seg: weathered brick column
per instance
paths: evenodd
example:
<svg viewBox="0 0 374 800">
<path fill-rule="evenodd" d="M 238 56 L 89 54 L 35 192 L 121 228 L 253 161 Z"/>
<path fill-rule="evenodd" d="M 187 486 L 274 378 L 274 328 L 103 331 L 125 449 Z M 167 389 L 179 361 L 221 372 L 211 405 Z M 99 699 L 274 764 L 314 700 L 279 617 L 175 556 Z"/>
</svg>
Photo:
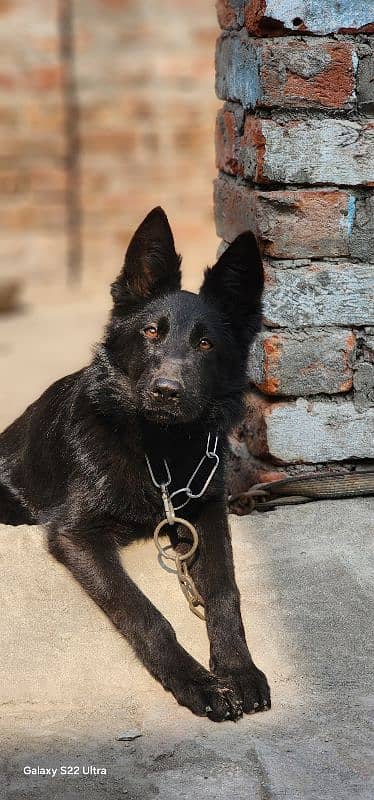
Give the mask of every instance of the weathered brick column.
<svg viewBox="0 0 374 800">
<path fill-rule="evenodd" d="M 351 469 L 363 459 L 374 458 L 374 192 L 374 10 L 370 0 L 353 2 L 269 0 L 218 0 L 218 18 L 223 31 L 217 46 L 217 94 L 225 103 L 218 115 L 216 135 L 217 165 L 220 173 L 215 186 L 216 225 L 224 245 L 246 228 L 254 229 L 262 244 L 265 266 L 264 328 L 253 345 L 248 372 L 255 387 L 248 399 L 248 417 L 237 438 L 238 465 L 246 461 L 248 474 L 242 472 L 239 481 L 268 479 L 269 471 L 293 472 L 326 468 Z"/>
</svg>

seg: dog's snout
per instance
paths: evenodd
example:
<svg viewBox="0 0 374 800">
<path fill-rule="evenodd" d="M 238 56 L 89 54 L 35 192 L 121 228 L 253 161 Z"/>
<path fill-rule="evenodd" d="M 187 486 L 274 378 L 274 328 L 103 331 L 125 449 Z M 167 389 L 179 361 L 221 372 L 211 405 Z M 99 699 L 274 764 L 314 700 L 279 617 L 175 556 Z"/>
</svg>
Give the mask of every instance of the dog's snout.
<svg viewBox="0 0 374 800">
<path fill-rule="evenodd" d="M 181 392 L 181 384 L 179 381 L 165 377 L 157 377 L 153 382 L 151 388 L 152 393 L 155 398 L 162 400 L 178 400 L 180 396 Z"/>
</svg>

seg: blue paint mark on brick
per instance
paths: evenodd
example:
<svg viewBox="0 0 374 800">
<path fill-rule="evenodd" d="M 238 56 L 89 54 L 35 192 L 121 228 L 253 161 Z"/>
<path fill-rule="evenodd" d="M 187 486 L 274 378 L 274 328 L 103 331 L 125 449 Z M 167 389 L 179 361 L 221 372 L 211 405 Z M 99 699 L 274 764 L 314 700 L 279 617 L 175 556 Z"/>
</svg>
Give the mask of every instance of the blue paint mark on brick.
<svg viewBox="0 0 374 800">
<path fill-rule="evenodd" d="M 351 236 L 356 214 L 356 197 L 353 195 L 349 195 L 345 213 L 340 217 L 339 224 L 341 228 L 345 230 L 349 239 Z"/>
<path fill-rule="evenodd" d="M 351 235 L 355 217 L 356 207 L 356 199 L 354 195 L 350 195 L 348 201 L 348 210 L 347 221 L 348 235 Z"/>
</svg>

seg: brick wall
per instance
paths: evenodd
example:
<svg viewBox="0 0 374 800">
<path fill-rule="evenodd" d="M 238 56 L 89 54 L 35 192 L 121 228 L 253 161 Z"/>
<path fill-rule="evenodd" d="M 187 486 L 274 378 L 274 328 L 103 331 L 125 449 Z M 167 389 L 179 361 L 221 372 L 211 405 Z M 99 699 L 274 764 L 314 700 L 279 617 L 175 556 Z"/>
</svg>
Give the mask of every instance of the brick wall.
<svg viewBox="0 0 374 800">
<path fill-rule="evenodd" d="M 71 6 L 73 21 L 74 72 L 79 119 L 80 151 L 78 162 L 80 178 L 79 194 L 81 258 L 80 268 L 84 286 L 94 284 L 107 293 L 107 283 L 117 274 L 129 237 L 142 218 L 154 205 L 164 205 L 174 226 L 177 243 L 190 270 L 190 285 L 198 281 L 198 273 L 214 255 L 217 245 L 212 212 L 211 185 L 214 174 L 214 122 L 217 106 L 214 90 L 214 51 L 216 24 L 214 4 L 177 0 L 72 0 L 0 0 L 0 273 L 22 274 L 31 286 L 53 286 L 66 280 L 68 243 L 68 183 L 66 127 L 65 71 L 61 56 L 61 8 Z"/>
<path fill-rule="evenodd" d="M 362 459 L 374 458 L 374 262 L 374 103 L 373 8 L 370 2 L 349 3 L 291 2 L 287 0 L 218 0 L 217 7 L 222 33 L 217 45 L 216 76 L 217 94 L 224 104 L 218 113 L 216 131 L 217 179 L 215 185 L 216 228 L 224 246 L 246 227 L 254 228 L 261 242 L 265 263 L 264 328 L 252 348 L 248 372 L 255 387 L 248 397 L 248 417 L 235 442 L 240 481 L 267 479 L 273 470 L 287 473 L 331 466 L 345 470 Z"/>
<path fill-rule="evenodd" d="M 64 128 L 64 114 L 61 89 L 62 77 L 56 21 L 56 4 L 54 0 L 0 0 L 0 215 L 1 219 L 0 250 L 0 275 L 22 275 L 30 282 L 37 276 L 46 280 L 65 263 L 66 244 L 64 231 L 65 213 Z"/>
<path fill-rule="evenodd" d="M 214 3 L 203 4 L 198 0 L 159 0 L 155 3 L 140 0 L 75 0 L 75 22 L 77 57 L 76 67 L 81 114 L 82 149 L 84 266 L 87 275 L 107 280 L 109 268 L 116 271 L 135 226 L 152 207 L 160 204 L 165 207 L 172 223 L 177 244 L 191 273 L 189 278 L 191 285 L 214 254 L 217 246 L 212 209 L 211 187 L 214 176 L 214 122 L 217 106 L 214 90 L 214 49 L 217 32 Z"/>
</svg>

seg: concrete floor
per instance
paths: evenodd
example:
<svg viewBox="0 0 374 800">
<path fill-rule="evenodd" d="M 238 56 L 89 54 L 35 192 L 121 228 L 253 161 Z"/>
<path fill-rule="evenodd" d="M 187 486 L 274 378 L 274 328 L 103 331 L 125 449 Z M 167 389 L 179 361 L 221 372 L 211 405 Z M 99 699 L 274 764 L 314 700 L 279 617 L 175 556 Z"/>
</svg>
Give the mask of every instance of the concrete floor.
<svg viewBox="0 0 374 800">
<path fill-rule="evenodd" d="M 243 612 L 252 655 L 271 680 L 274 707 L 267 713 L 248 717 L 237 723 L 216 724 L 192 716 L 165 693 L 139 664 L 124 641 L 64 569 L 48 557 L 41 529 L 0 527 L 0 751 L 0 800 L 118 800 L 147 800 L 157 796 L 165 800 L 197 798 L 234 800 L 368 800 L 373 798 L 373 743 L 369 729 L 374 717 L 372 633 L 373 625 L 373 500 L 361 499 L 310 504 L 231 520 L 238 581 L 242 592 Z M 92 304 L 74 298 L 55 307 L 26 308 L 24 313 L 0 318 L 0 431 L 54 380 L 88 362 L 91 344 L 100 337 L 109 301 Z M 152 541 L 126 550 L 124 558 L 130 572 L 176 628 L 180 641 L 206 665 L 208 653 L 205 625 L 191 614 L 172 574 L 160 570 Z M 25 776 L 24 767 L 62 767 L 105 766 L 108 775 Z M 118 733 L 137 727 L 143 736 L 129 743 L 116 741 Z"/>
<path fill-rule="evenodd" d="M 273 692 L 273 710 L 232 723 L 217 724 L 192 716 L 153 680 L 134 657 L 126 643 L 65 570 L 48 556 L 41 529 L 0 527 L 1 590 L 0 723 L 1 748 L 0 797 L 6 800 L 99 800 L 125 798 L 129 800 L 219 798 L 227 800 L 372 800 L 374 795 L 373 746 L 370 729 L 374 716 L 373 669 L 373 500 L 363 499 L 314 503 L 231 520 L 237 576 L 242 595 L 243 614 L 253 657 L 268 676 Z M 206 665 L 208 652 L 205 624 L 191 614 L 172 574 L 159 568 L 153 542 L 134 545 L 123 554 L 130 573 L 174 625 L 181 642 Z M 68 765 L 105 767 L 108 775 L 39 777 L 23 775 L 24 766 L 61 768 Z M 143 735 L 130 743 L 115 740 L 120 731 L 137 728 Z"/>
</svg>

